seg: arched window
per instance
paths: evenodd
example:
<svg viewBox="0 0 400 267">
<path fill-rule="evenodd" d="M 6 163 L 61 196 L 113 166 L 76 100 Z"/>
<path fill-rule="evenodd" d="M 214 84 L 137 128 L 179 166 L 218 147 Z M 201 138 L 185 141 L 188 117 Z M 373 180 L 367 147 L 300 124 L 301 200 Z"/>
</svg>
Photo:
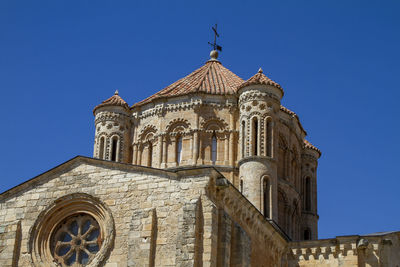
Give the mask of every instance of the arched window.
<svg viewBox="0 0 400 267">
<path fill-rule="evenodd" d="M 148 149 L 147 162 L 147 166 L 152 167 L 153 153 L 153 146 L 151 142 L 148 142 Z"/>
<path fill-rule="evenodd" d="M 307 211 L 311 211 L 311 181 L 310 177 L 306 177 L 305 180 L 305 208 Z"/>
<path fill-rule="evenodd" d="M 257 156 L 258 154 L 258 120 L 255 116 L 252 120 L 252 144 L 253 149 L 252 154 L 253 156 Z"/>
<path fill-rule="evenodd" d="M 245 156 L 245 121 L 242 121 L 242 141 L 241 139 L 242 143 L 242 158 L 246 157 Z"/>
<path fill-rule="evenodd" d="M 182 159 L 182 136 L 180 136 L 177 138 L 176 145 L 176 160 L 177 164 L 180 164 Z"/>
<path fill-rule="evenodd" d="M 307 228 L 307 229 L 304 230 L 303 237 L 304 240 L 311 240 L 311 230 Z"/>
<path fill-rule="evenodd" d="M 269 218 L 270 216 L 270 187 L 269 180 L 266 178 L 264 178 L 262 187 L 263 186 L 262 190 L 263 194 L 262 196 L 263 200 L 263 211 L 264 217 Z"/>
<path fill-rule="evenodd" d="M 105 140 L 104 136 L 100 138 L 99 154 L 99 159 L 104 159 L 104 150 Z"/>
<path fill-rule="evenodd" d="M 243 179 L 240 179 L 240 192 L 243 193 Z"/>
<path fill-rule="evenodd" d="M 76 193 L 63 196 L 54 201 L 54 203 L 44 210 L 37 219 L 32 228 L 32 237 L 29 243 L 32 249 L 32 257 L 35 262 L 40 262 L 40 266 L 58 266 L 62 267 L 73 266 L 96 266 L 98 262 L 102 262 L 106 254 L 113 248 L 114 240 L 113 232 L 115 227 L 111 212 L 103 203 L 87 194 L 79 193 Z"/>
<path fill-rule="evenodd" d="M 215 131 L 212 136 L 212 140 L 211 155 L 212 164 L 215 165 L 215 164 L 217 160 L 217 139 L 215 133 Z"/>
<path fill-rule="evenodd" d="M 272 144 L 273 136 L 272 127 L 272 123 L 271 118 L 267 118 L 266 125 L 266 156 L 271 157 L 272 157 Z"/>
<path fill-rule="evenodd" d="M 117 153 L 118 141 L 118 137 L 114 136 L 112 139 L 111 152 L 111 161 L 117 161 Z"/>
</svg>

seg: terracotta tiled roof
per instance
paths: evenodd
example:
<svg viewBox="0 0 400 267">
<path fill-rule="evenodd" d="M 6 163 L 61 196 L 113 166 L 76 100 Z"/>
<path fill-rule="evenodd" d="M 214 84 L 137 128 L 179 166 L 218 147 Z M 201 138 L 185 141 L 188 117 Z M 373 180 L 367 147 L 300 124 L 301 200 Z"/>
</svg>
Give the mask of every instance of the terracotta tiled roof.
<svg viewBox="0 0 400 267">
<path fill-rule="evenodd" d="M 304 148 L 306 148 L 314 150 L 318 152 L 319 154 L 320 155 L 321 155 L 321 151 L 316 147 L 313 145 L 308 141 L 304 139 Z"/>
<path fill-rule="evenodd" d="M 203 93 L 217 95 L 230 95 L 235 94 L 239 85 L 243 83 L 242 79 L 223 66 L 217 59 L 211 59 L 204 65 L 187 76 L 179 80 L 151 96 L 133 105 L 135 107 L 149 103 L 157 99 L 185 95 L 193 93 Z"/>
<path fill-rule="evenodd" d="M 265 75 L 263 74 L 263 70 L 260 68 L 258 72 L 253 76 L 245 82 L 241 84 L 238 88 L 239 89 L 240 89 L 246 86 L 258 84 L 263 84 L 273 86 L 281 90 L 283 94 L 283 90 L 281 86 L 277 83 L 273 81 Z"/>
<path fill-rule="evenodd" d="M 108 106 L 120 106 L 130 111 L 129 106 L 120 96 L 119 97 L 118 90 L 116 90 L 113 96 L 104 101 L 93 109 L 93 113 L 95 113 L 96 110 L 101 107 Z"/>
<path fill-rule="evenodd" d="M 280 110 L 288 114 L 293 116 L 298 117 L 296 113 L 281 105 L 280 108 Z"/>
</svg>

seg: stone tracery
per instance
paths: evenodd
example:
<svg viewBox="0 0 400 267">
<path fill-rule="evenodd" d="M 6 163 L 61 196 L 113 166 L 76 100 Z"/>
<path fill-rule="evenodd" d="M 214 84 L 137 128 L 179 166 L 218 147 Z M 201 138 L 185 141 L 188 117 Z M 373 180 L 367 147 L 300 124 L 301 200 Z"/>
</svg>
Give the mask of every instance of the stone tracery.
<svg viewBox="0 0 400 267">
<path fill-rule="evenodd" d="M 102 241 L 100 233 L 100 228 L 96 220 L 91 215 L 83 214 L 78 214 L 66 219 L 60 223 L 57 227 L 58 228 L 53 235 L 52 245 L 53 255 L 56 261 L 63 266 L 84 266 L 90 263 L 100 249 Z"/>
</svg>

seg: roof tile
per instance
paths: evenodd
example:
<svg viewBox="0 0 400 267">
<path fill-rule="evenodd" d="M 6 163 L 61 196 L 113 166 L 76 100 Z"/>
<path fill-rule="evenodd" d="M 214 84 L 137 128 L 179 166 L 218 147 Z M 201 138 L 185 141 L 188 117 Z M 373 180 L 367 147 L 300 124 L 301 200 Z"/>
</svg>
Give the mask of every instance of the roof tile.
<svg viewBox="0 0 400 267">
<path fill-rule="evenodd" d="M 185 95 L 193 93 L 203 93 L 215 95 L 232 95 L 236 93 L 239 85 L 243 83 L 242 79 L 223 66 L 217 59 L 211 59 L 204 65 L 185 77 L 177 81 L 153 95 L 133 105 L 135 107 L 149 103 L 157 99 Z"/>
<path fill-rule="evenodd" d="M 120 106 L 128 110 L 129 112 L 129 105 L 119 96 L 118 91 L 119 90 L 116 90 L 113 96 L 104 101 L 93 109 L 93 113 L 95 113 L 96 110 L 101 107 L 110 106 Z"/>
<path fill-rule="evenodd" d="M 259 71 L 245 82 L 241 84 L 238 88 L 238 90 L 242 88 L 250 85 L 261 84 L 273 86 L 281 90 L 283 94 L 283 89 L 280 85 L 269 78 L 264 74 L 263 75 L 263 71 L 260 67 Z"/>
</svg>

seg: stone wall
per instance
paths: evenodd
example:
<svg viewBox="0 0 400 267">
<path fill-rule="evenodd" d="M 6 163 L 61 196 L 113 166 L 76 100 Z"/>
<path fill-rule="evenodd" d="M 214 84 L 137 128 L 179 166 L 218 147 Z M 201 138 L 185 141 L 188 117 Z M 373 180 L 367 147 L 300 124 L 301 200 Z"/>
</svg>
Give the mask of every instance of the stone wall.
<svg viewBox="0 0 400 267">
<path fill-rule="evenodd" d="M 196 242 L 202 244 L 203 252 L 199 257 L 204 267 L 211 264 L 211 240 L 212 204 L 207 198 L 203 198 L 201 212 L 196 211 L 199 201 L 212 174 L 211 170 L 184 171 L 176 174 L 141 167 L 127 166 L 122 164 L 99 161 L 81 158 L 54 170 L 1 195 L 0 200 L 0 266 L 16 266 L 15 260 L 23 258 L 30 262 L 33 254 L 36 240 L 32 240 L 33 227 L 40 216 L 53 205 L 57 206 L 57 199 L 76 193 L 91 195 L 110 210 L 114 223 L 114 233 L 105 233 L 115 235 L 113 243 L 107 251 L 106 266 L 193 266 Z M 64 205 L 58 213 L 53 214 L 61 220 L 68 205 Z M 196 240 L 196 231 L 202 233 L 202 241 Z"/>
<path fill-rule="evenodd" d="M 17 266 L 18 261 L 19 257 L 20 248 L 21 230 L 21 226 L 20 222 L 13 222 L 9 223 L 0 225 L 0 266 Z M 0 214 L 6 213 L 2 209 Z"/>
<path fill-rule="evenodd" d="M 78 157 L 0 195 L 0 266 L 56 266 L 52 263 L 57 244 L 55 234 L 69 218 L 83 214 L 93 217 L 101 227 L 101 234 L 97 240 L 100 251 L 91 258 L 91 266 L 251 266 L 274 266 L 262 263 L 270 256 L 276 261 L 275 251 L 282 255 L 286 242 L 250 203 L 224 178 L 214 168 L 180 169 L 173 171 L 165 171 L 149 168 L 87 158 Z M 234 202 L 229 209 L 219 196 L 220 189 L 242 203 L 239 208 Z M 265 252 L 267 247 L 274 248 L 269 254 Z M 263 248 L 265 242 L 271 245 Z"/>
</svg>

